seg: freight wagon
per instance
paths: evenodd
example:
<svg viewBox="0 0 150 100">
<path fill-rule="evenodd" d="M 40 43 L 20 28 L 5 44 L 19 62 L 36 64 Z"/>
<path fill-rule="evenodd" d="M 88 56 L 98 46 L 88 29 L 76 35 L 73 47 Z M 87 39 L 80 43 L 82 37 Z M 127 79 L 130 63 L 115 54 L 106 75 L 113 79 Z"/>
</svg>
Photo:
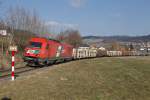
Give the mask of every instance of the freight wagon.
<svg viewBox="0 0 150 100">
<path fill-rule="evenodd" d="M 120 56 L 139 56 L 141 54 L 137 51 L 107 51 L 107 54 L 106 55 L 111 57 Z"/>
<path fill-rule="evenodd" d="M 75 59 L 88 58 L 96 57 L 97 53 L 97 52 L 96 48 L 86 47 L 77 47 L 79 48 L 74 48 L 73 51 L 73 58 Z"/>
<path fill-rule="evenodd" d="M 107 51 L 107 56 L 122 56 L 122 51 Z"/>
</svg>

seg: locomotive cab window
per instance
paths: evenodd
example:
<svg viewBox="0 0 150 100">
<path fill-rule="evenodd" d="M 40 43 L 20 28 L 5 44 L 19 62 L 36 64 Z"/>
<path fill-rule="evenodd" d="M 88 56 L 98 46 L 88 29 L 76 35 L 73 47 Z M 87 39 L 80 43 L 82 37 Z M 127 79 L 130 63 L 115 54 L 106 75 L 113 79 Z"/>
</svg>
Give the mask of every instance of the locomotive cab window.
<svg viewBox="0 0 150 100">
<path fill-rule="evenodd" d="M 41 42 L 30 42 L 29 45 L 29 47 L 32 47 L 41 48 L 42 44 Z"/>
</svg>

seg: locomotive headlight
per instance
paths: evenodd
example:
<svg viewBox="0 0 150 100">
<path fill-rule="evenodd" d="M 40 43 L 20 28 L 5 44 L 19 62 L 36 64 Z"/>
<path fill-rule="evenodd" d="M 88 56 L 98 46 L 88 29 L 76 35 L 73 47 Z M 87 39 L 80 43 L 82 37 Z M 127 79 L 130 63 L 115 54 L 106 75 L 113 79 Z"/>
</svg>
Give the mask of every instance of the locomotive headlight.
<svg viewBox="0 0 150 100">
<path fill-rule="evenodd" d="M 28 50 L 27 53 L 34 54 L 39 54 L 40 52 L 40 50 Z"/>
<path fill-rule="evenodd" d="M 40 50 L 34 50 L 34 54 L 39 54 L 40 52 Z"/>
</svg>

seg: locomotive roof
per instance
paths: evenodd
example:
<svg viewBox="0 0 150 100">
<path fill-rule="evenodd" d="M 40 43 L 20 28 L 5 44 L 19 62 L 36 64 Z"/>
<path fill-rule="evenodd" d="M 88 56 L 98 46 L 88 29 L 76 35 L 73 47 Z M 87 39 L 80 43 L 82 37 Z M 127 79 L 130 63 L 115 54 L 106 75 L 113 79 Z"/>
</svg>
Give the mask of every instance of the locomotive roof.
<svg viewBox="0 0 150 100">
<path fill-rule="evenodd" d="M 51 38 L 47 39 L 50 40 L 51 40 L 61 43 L 59 40 Z"/>
<path fill-rule="evenodd" d="M 62 42 L 58 40 L 53 38 L 49 38 L 39 37 L 35 37 L 31 39 L 33 39 L 35 38 L 38 39 L 38 38 L 41 39 L 49 40 L 57 42 L 63 44 L 73 46 L 67 43 L 63 42 Z"/>
<path fill-rule="evenodd" d="M 37 39 L 41 39 L 52 40 L 58 42 L 59 42 L 61 41 L 51 38 L 39 37 L 34 37 L 31 39 L 35 39 L 33 38 Z"/>
</svg>

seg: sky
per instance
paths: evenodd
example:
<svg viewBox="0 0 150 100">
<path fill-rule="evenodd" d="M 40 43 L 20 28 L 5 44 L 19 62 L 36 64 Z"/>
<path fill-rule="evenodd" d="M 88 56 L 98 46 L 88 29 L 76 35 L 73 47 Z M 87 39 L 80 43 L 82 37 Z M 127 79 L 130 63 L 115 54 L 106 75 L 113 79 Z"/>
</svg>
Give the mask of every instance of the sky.
<svg viewBox="0 0 150 100">
<path fill-rule="evenodd" d="M 113 35 L 141 35 L 145 35 L 150 34 L 150 0 L 0 0 L 2 3 L 0 14 L 2 14 L 0 16 L 5 16 L 5 13 L 10 6 L 18 6 L 18 5 L 25 8 L 29 10 L 33 10 L 33 9 L 37 11 L 42 19 L 45 20 L 48 25 L 51 24 L 64 26 L 69 27 L 73 27 L 79 30 L 83 36 L 90 35 L 106 36 Z"/>
</svg>

